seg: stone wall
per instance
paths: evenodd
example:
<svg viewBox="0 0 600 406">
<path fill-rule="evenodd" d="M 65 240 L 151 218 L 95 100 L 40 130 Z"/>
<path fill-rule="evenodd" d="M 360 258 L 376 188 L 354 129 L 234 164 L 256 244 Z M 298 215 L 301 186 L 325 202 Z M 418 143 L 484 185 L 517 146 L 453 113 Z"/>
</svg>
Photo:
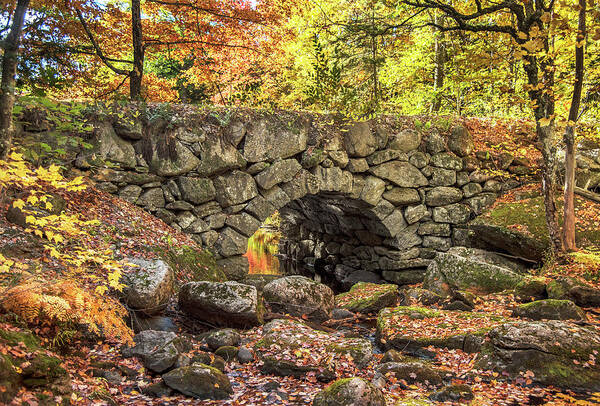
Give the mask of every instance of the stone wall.
<svg viewBox="0 0 600 406">
<path fill-rule="evenodd" d="M 424 270 L 436 251 L 444 251 L 465 239 L 464 225 L 494 201 L 500 192 L 519 184 L 513 179 L 501 182 L 486 174 L 473 148 L 473 141 L 466 127 L 458 123 L 440 129 L 433 125 L 426 131 L 415 131 L 412 119 L 387 117 L 367 122 L 348 122 L 336 117 L 289 112 L 225 111 L 203 111 L 181 106 L 169 114 L 151 114 L 144 124 L 120 117 L 106 117 L 95 125 L 94 148 L 79 154 L 75 165 L 88 171 L 100 188 L 145 208 L 176 228 L 183 230 L 213 252 L 230 277 L 241 278 L 247 271 L 246 251 L 248 239 L 268 216 L 277 210 L 282 212 L 285 240 L 282 251 L 297 260 L 312 264 L 319 262 L 341 282 L 362 278 L 381 278 L 402 284 L 421 280 Z"/>
</svg>

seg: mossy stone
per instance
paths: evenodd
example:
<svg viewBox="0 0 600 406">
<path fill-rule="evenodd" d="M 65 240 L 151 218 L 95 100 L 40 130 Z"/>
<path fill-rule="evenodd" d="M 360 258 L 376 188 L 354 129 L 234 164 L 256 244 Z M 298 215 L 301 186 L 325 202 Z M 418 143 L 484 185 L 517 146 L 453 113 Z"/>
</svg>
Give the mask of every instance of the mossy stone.
<svg viewBox="0 0 600 406">
<path fill-rule="evenodd" d="M 351 406 L 355 405 L 374 406 L 386 406 L 385 397 L 380 389 L 364 379 L 355 377 L 351 377 L 337 380 L 316 395 L 313 401 L 313 406 Z"/>
<path fill-rule="evenodd" d="M 539 277 L 535 277 L 527 277 L 525 278 L 515 286 L 515 294 L 520 301 L 524 301 L 538 300 L 543 299 L 546 295 L 546 279 Z"/>
<path fill-rule="evenodd" d="M 215 355 L 222 357 L 226 362 L 234 360 L 236 358 L 238 350 L 238 347 L 232 346 L 223 346 L 219 348 L 215 351 Z"/>
<path fill-rule="evenodd" d="M 399 290 L 397 285 L 393 284 L 380 284 L 360 282 L 353 285 L 349 292 L 342 293 L 335 297 L 335 302 L 337 307 L 343 308 L 356 313 L 375 313 L 386 307 L 393 306 L 399 300 Z"/>
<path fill-rule="evenodd" d="M 569 300 L 545 299 L 519 305 L 513 312 L 513 316 L 528 318 L 534 320 L 550 319 L 553 320 L 576 320 L 580 321 L 586 319 L 585 312 L 571 301 Z"/>
</svg>

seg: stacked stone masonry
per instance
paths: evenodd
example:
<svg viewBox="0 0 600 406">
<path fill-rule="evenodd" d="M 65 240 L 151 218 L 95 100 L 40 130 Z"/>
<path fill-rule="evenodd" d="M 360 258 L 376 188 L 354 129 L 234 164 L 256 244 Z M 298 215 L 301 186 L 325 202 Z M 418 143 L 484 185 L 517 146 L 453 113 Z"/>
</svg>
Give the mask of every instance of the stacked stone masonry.
<svg viewBox="0 0 600 406">
<path fill-rule="evenodd" d="M 465 224 L 494 202 L 501 192 L 519 184 L 513 179 L 501 182 L 486 174 L 476 156 L 468 129 L 458 123 L 443 132 L 434 128 L 417 132 L 409 119 L 387 117 L 367 122 L 348 122 L 335 117 L 288 112 L 261 113 L 254 111 L 225 112 L 190 110 L 175 112 L 170 118 L 160 117 L 143 125 L 118 119 L 106 119 L 95 124 L 94 149 L 79 154 L 75 165 L 90 172 L 100 188 L 146 209 L 174 227 L 192 235 L 195 240 L 212 251 L 228 275 L 239 277 L 247 272 L 246 252 L 248 239 L 268 216 L 280 210 L 284 237 L 280 251 L 295 260 L 323 266 L 339 281 L 350 280 L 358 273 L 361 279 L 383 279 L 400 284 L 422 281 L 425 269 L 435 253 L 463 243 L 466 236 Z"/>
</svg>

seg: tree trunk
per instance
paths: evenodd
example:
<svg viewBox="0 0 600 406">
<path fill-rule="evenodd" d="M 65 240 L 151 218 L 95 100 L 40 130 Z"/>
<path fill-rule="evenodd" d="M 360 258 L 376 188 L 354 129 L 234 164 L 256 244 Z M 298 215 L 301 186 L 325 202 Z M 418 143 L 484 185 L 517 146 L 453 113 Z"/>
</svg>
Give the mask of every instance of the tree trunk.
<svg viewBox="0 0 600 406">
<path fill-rule="evenodd" d="M 22 31 L 25 17 L 30 0 L 18 0 L 14 14 L 11 28 L 5 40 L 4 53 L 2 60 L 2 74 L 0 86 L 0 159 L 4 158 L 9 152 L 11 147 L 14 128 L 12 117 L 15 98 L 15 79 Z"/>
<path fill-rule="evenodd" d="M 133 68 L 130 74 L 130 98 L 133 100 L 137 100 L 141 99 L 142 80 L 143 76 L 144 54 L 144 50 L 142 32 L 141 9 L 140 0 L 132 0 L 131 6 L 132 22 L 133 57 Z"/>
<path fill-rule="evenodd" d="M 434 100 L 431 109 L 431 113 L 438 113 L 441 107 L 441 94 L 439 94 L 441 88 L 443 87 L 445 74 L 444 67 L 446 59 L 446 55 L 444 38 L 444 34 L 440 29 L 435 37 L 434 48 L 435 57 L 434 80 Z M 439 25 L 439 18 L 436 10 L 434 17 L 434 24 Z"/>
<path fill-rule="evenodd" d="M 568 251 L 576 250 L 575 232 L 574 189 L 576 163 L 575 154 L 575 126 L 578 119 L 582 90 L 584 71 L 584 43 L 586 35 L 586 0 L 579 0 L 578 32 L 575 49 L 575 80 L 567 127 L 565 128 L 564 140 L 566 149 L 565 156 L 564 208 L 564 220 L 562 234 L 563 248 Z"/>
<path fill-rule="evenodd" d="M 557 186 L 556 177 L 556 148 L 554 140 L 554 124 L 553 120 L 548 126 L 541 126 L 538 119 L 536 130 L 537 137 L 542 145 L 542 155 L 543 159 L 542 170 L 542 187 L 547 225 L 551 244 L 551 248 L 553 252 L 559 252 L 563 250 L 561 235 L 558 219 L 556 203 L 554 194 Z"/>
</svg>

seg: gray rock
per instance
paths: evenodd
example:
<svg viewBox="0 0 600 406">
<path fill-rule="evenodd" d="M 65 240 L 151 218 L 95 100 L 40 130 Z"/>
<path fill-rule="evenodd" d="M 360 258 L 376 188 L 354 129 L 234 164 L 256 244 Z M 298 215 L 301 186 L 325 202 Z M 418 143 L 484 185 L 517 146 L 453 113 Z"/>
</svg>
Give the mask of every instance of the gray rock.
<svg viewBox="0 0 600 406">
<path fill-rule="evenodd" d="M 462 247 L 453 247 L 445 253 L 438 253 L 434 260 L 428 268 L 423 287 L 443 296 L 448 296 L 448 288 L 457 290 L 474 289 L 483 292 L 492 293 L 514 288 L 525 277 L 519 272 L 520 268 L 515 264 L 498 255 L 481 250 Z"/>
<path fill-rule="evenodd" d="M 228 216 L 226 220 L 226 224 L 234 229 L 243 235 L 249 237 L 253 235 L 257 231 L 261 224 L 259 220 L 248 214 L 244 212 L 236 215 L 232 215 Z"/>
<path fill-rule="evenodd" d="M 397 150 L 405 153 L 414 150 L 418 148 L 421 142 L 421 134 L 414 130 L 410 129 L 406 129 L 395 135 L 390 139 L 389 144 L 390 149 Z"/>
<path fill-rule="evenodd" d="M 438 385 L 442 383 L 442 376 L 441 371 L 437 370 L 426 363 L 417 359 L 407 360 L 383 363 L 376 367 L 376 372 L 385 376 L 393 376 L 398 380 L 405 380 L 408 384 L 421 383 L 432 385 Z"/>
<path fill-rule="evenodd" d="M 453 186 L 456 182 L 456 173 L 454 170 L 435 167 L 431 169 L 432 173 L 432 177 L 430 180 L 430 184 L 433 186 Z"/>
<path fill-rule="evenodd" d="M 251 175 L 255 175 L 259 173 L 270 166 L 268 162 L 258 162 L 253 164 L 245 170 L 245 171 Z"/>
<path fill-rule="evenodd" d="M 221 256 L 227 257 L 244 254 L 247 249 L 248 238 L 229 227 L 227 227 L 220 231 L 219 237 L 216 243 L 215 242 L 215 247 Z"/>
<path fill-rule="evenodd" d="M 471 182 L 464 185 L 462 188 L 463 193 L 465 198 L 469 198 L 478 194 L 482 192 L 482 188 L 480 184 Z"/>
<path fill-rule="evenodd" d="M 407 188 L 423 186 L 428 185 L 428 182 L 424 175 L 415 167 L 407 162 L 395 161 L 391 161 L 382 164 L 368 170 L 374 175 L 392 182 L 401 187 L 409 187 Z"/>
<path fill-rule="evenodd" d="M 451 153 L 443 152 L 432 155 L 431 160 L 431 164 L 437 167 L 459 171 L 463 169 L 463 163 L 462 159 Z"/>
<path fill-rule="evenodd" d="M 137 200 L 136 204 L 145 208 L 149 210 L 152 210 L 165 207 L 165 201 L 163 192 L 161 188 L 151 188 L 143 192 Z"/>
<path fill-rule="evenodd" d="M 180 353 L 184 352 L 190 348 L 184 341 L 173 332 L 146 330 L 134 335 L 135 346 L 130 351 L 131 356 L 140 358 L 145 367 L 150 370 L 157 373 L 161 373 L 173 367 Z"/>
<path fill-rule="evenodd" d="M 170 177 L 185 174 L 195 169 L 200 164 L 200 160 L 193 154 L 191 150 L 184 145 L 178 140 L 173 141 L 175 153 L 165 157 L 161 152 L 165 147 L 160 145 L 165 142 L 157 138 L 159 137 L 151 137 L 150 141 L 152 150 L 152 157 L 149 163 L 150 170 L 160 176 Z"/>
<path fill-rule="evenodd" d="M 429 156 L 422 152 L 418 151 L 416 151 L 410 156 L 409 161 L 412 165 L 420 169 L 423 168 L 428 165 L 429 161 Z"/>
<path fill-rule="evenodd" d="M 349 159 L 349 161 L 345 169 L 353 173 L 361 173 L 366 172 L 369 168 L 369 166 L 366 159 L 362 158 L 358 158 L 356 159 Z"/>
<path fill-rule="evenodd" d="M 179 189 L 183 200 L 190 202 L 196 205 L 207 202 L 215 198 L 216 194 L 215 188 L 212 181 L 206 178 L 179 177 L 176 182 Z"/>
<path fill-rule="evenodd" d="M 428 206 L 445 206 L 451 204 L 456 203 L 462 200 L 463 194 L 461 190 L 456 188 L 444 186 L 439 186 L 427 191 L 425 197 L 425 201 Z"/>
<path fill-rule="evenodd" d="M 418 191 L 415 189 L 394 187 L 383 194 L 383 198 L 397 206 L 402 206 L 417 203 L 421 201 Z"/>
<path fill-rule="evenodd" d="M 200 162 L 196 169 L 200 176 L 205 177 L 209 177 L 215 174 L 234 169 L 244 168 L 246 165 L 246 161 L 238 150 L 232 145 L 224 140 L 218 135 L 208 136 L 205 141 L 200 143 L 199 151 L 201 158 Z"/>
<path fill-rule="evenodd" d="M 318 190 L 323 191 L 349 193 L 352 189 L 352 175 L 349 171 L 344 171 L 337 167 L 328 168 L 318 167 L 315 170 L 315 174 L 318 184 Z"/>
<path fill-rule="evenodd" d="M 141 311 L 148 315 L 154 315 L 162 311 L 166 307 L 172 296 L 174 288 L 174 275 L 173 271 L 166 263 L 159 259 L 148 260 L 141 258 L 128 258 L 127 262 L 136 266 L 133 271 L 127 273 L 123 279 L 123 283 L 127 286 L 124 290 L 124 299 L 126 303 L 130 308 Z"/>
<path fill-rule="evenodd" d="M 513 311 L 513 316 L 537 320 L 547 319 L 550 320 L 575 320 L 579 321 L 586 320 L 585 312 L 573 302 L 569 300 L 546 299 L 544 300 L 539 300 L 517 306 Z"/>
<path fill-rule="evenodd" d="M 124 168 L 131 168 L 135 167 L 137 162 L 135 156 L 135 152 L 132 144 L 118 136 L 115 132 L 110 122 L 104 121 L 96 125 L 94 129 L 94 138 L 92 142 L 93 148 L 83 154 L 86 160 L 94 162 L 94 164 L 102 165 L 102 161 L 96 161 L 97 158 L 115 163 Z"/>
<path fill-rule="evenodd" d="M 334 162 L 335 165 L 343 169 L 348 165 L 349 161 L 348 154 L 344 151 L 330 151 L 329 154 L 330 159 Z"/>
<path fill-rule="evenodd" d="M 429 211 L 425 205 L 421 204 L 421 205 L 407 207 L 404 212 L 404 216 L 408 224 L 413 224 L 430 215 Z"/>
<path fill-rule="evenodd" d="M 445 223 L 426 222 L 419 225 L 418 234 L 421 235 L 431 235 L 447 237 L 451 236 L 451 228 L 449 224 Z"/>
<path fill-rule="evenodd" d="M 386 406 L 385 397 L 379 388 L 361 378 L 355 377 L 338 380 L 317 394 L 312 402 L 313 406 Z"/>
<path fill-rule="evenodd" d="M 401 156 L 401 152 L 396 149 L 385 149 L 387 150 L 378 151 L 372 154 L 366 158 L 367 163 L 371 166 L 378 165 L 385 162 L 397 159 Z"/>
<path fill-rule="evenodd" d="M 271 161 L 280 158 L 287 158 L 292 156 L 305 150 L 307 145 L 308 135 L 307 126 L 301 122 L 284 122 L 283 118 L 271 119 L 264 118 L 258 121 L 249 123 L 247 127 L 243 155 L 248 162 L 257 162 L 265 160 Z"/>
<path fill-rule="evenodd" d="M 227 207 L 243 203 L 253 198 L 258 195 L 256 184 L 252 176 L 243 172 L 235 170 L 226 176 L 219 176 L 214 181 L 214 185 L 216 189 L 216 199 L 222 207 Z"/>
<path fill-rule="evenodd" d="M 423 282 L 425 274 L 424 268 L 419 269 L 409 269 L 398 271 L 383 271 L 382 275 L 385 280 L 395 283 L 399 285 L 409 285 Z M 427 266 L 429 262 L 421 259 L 416 259 L 421 267 Z"/>
<path fill-rule="evenodd" d="M 189 396 L 199 399 L 226 399 L 234 393 L 228 377 L 217 369 L 200 363 L 194 363 L 192 365 L 175 369 L 163 375 L 162 377 L 167 386 Z"/>
<path fill-rule="evenodd" d="M 463 384 L 454 384 L 445 387 L 442 389 L 433 393 L 429 397 L 429 399 L 436 402 L 453 402 L 473 400 L 474 396 L 472 390 L 469 385 Z"/>
<path fill-rule="evenodd" d="M 245 327 L 258 325 L 262 323 L 262 307 L 260 303 L 260 298 L 255 287 L 235 282 L 212 282 L 203 281 L 199 282 L 190 282 L 182 286 L 179 295 L 179 306 L 186 314 L 199 320 L 224 326 L 239 327 Z"/>
<path fill-rule="evenodd" d="M 430 248 L 434 249 L 438 251 L 446 251 L 452 247 L 452 242 L 450 238 L 445 238 L 443 237 L 427 235 L 423 237 L 423 244 L 422 244 L 424 248 Z"/>
<path fill-rule="evenodd" d="M 438 207 L 433 207 L 433 220 L 440 223 L 461 224 L 466 223 L 469 219 L 471 214 L 471 210 L 469 206 L 460 203 L 457 203 L 446 206 Z"/>
<path fill-rule="evenodd" d="M 436 133 L 430 133 L 426 140 L 426 149 L 429 154 L 436 154 L 445 150 L 446 149 L 445 142 L 444 138 L 440 134 Z"/>
<path fill-rule="evenodd" d="M 301 316 L 305 315 L 310 319 L 321 321 L 328 320 L 331 316 L 331 312 L 334 306 L 334 296 L 332 290 L 325 285 L 301 276 L 289 276 L 272 281 L 264 287 L 263 294 L 263 298 L 272 311 L 278 313 L 285 313 L 296 316 Z"/>
<path fill-rule="evenodd" d="M 195 219 L 188 227 L 183 230 L 187 233 L 196 234 L 197 234 L 205 232 L 210 230 L 210 227 L 208 223 L 202 219 Z"/>
<path fill-rule="evenodd" d="M 237 358 L 238 360 L 241 364 L 245 364 L 250 363 L 254 361 L 254 355 L 252 351 L 246 347 L 240 347 L 238 350 L 237 354 Z"/>
<path fill-rule="evenodd" d="M 494 193 L 482 193 L 475 196 L 465 200 L 465 201 L 471 208 L 473 212 L 477 215 L 481 214 L 486 208 L 490 206 L 495 202 L 497 195 Z"/>
<path fill-rule="evenodd" d="M 240 342 L 241 337 L 238 331 L 230 328 L 214 330 L 208 332 L 204 335 L 203 340 L 207 345 L 210 350 L 214 352 L 219 348 L 225 346 L 238 346 Z"/>
<path fill-rule="evenodd" d="M 448 148 L 458 156 L 463 157 L 471 154 L 474 149 L 474 145 L 473 138 L 466 127 L 463 125 L 458 125 L 453 128 L 451 134 L 448 140 Z"/>
<path fill-rule="evenodd" d="M 374 206 L 380 201 L 382 195 L 385 190 L 385 182 L 377 177 L 368 176 L 365 181 L 360 197 L 362 200 Z"/>
<path fill-rule="evenodd" d="M 489 369 L 516 377 L 525 370 L 530 370 L 534 373 L 530 378 L 535 382 L 540 384 L 557 386 L 577 390 L 600 391 L 600 369 L 596 367 L 589 367 L 589 362 L 600 350 L 600 337 L 593 328 L 580 326 L 561 321 L 534 321 L 526 322 L 509 323 L 495 328 L 488 333 L 489 340 L 485 344 L 475 366 L 479 369 Z"/>
<path fill-rule="evenodd" d="M 354 157 L 365 157 L 373 153 L 377 148 L 377 141 L 369 126 L 369 122 L 357 122 L 347 128 L 344 137 L 344 147 L 349 156 Z"/>
<path fill-rule="evenodd" d="M 135 185 L 127 185 L 120 190 L 118 194 L 119 197 L 131 203 L 135 204 L 137 200 L 141 194 L 143 189 L 139 186 Z"/>
<path fill-rule="evenodd" d="M 166 205 L 166 209 L 170 210 L 183 211 L 190 211 L 194 209 L 193 205 L 185 201 L 177 201 L 171 202 Z"/>
<path fill-rule="evenodd" d="M 217 263 L 222 269 L 228 279 L 231 280 L 240 281 L 247 277 L 249 269 L 248 261 L 246 257 L 242 255 L 237 255 L 217 260 Z"/>
<path fill-rule="evenodd" d="M 285 159 L 287 160 L 277 161 L 254 177 L 260 187 L 264 189 L 269 189 L 278 184 L 284 182 L 289 182 L 297 174 L 301 167 L 297 160 L 293 159 Z"/>
</svg>

